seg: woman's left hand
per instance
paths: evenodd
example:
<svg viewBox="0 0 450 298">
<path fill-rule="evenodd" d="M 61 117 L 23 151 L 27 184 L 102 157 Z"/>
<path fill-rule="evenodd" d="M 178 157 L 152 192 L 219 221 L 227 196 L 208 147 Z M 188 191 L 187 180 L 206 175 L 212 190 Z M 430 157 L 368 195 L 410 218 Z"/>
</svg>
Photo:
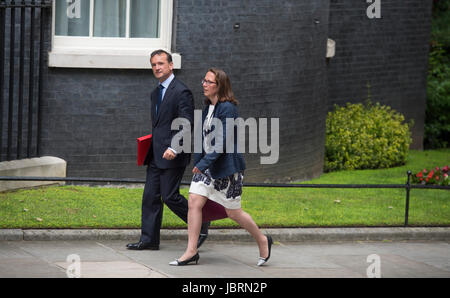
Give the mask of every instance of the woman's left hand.
<svg viewBox="0 0 450 298">
<path fill-rule="evenodd" d="M 201 171 L 196 167 L 194 167 L 192 171 L 193 174 L 201 174 Z"/>
</svg>

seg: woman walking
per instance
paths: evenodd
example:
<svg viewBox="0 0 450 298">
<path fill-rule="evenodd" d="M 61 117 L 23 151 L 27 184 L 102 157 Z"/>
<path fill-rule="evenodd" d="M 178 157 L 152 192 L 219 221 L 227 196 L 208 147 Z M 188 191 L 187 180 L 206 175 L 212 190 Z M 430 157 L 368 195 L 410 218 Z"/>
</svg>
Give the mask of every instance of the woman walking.
<svg viewBox="0 0 450 298">
<path fill-rule="evenodd" d="M 243 172 L 245 168 L 245 163 L 241 154 L 237 153 L 237 136 L 236 127 L 233 127 L 234 133 L 234 148 L 233 152 L 227 152 L 227 131 L 226 118 L 234 120 L 238 117 L 237 102 L 232 91 L 230 80 L 223 70 L 213 68 L 208 70 L 202 82 L 206 105 L 202 115 L 203 130 L 202 139 L 202 153 L 195 156 L 192 181 L 189 192 L 188 231 L 188 245 L 186 250 L 180 258 L 169 264 L 175 266 L 183 266 L 194 262 L 197 264 L 199 257 L 197 245 L 202 221 L 202 208 L 209 199 L 224 206 L 228 217 L 236 222 L 250 233 L 258 244 L 260 256 L 256 266 L 261 266 L 269 260 L 271 252 L 272 238 L 262 233 L 250 215 L 241 209 L 241 199 L 243 180 Z M 218 126 L 218 120 L 222 125 L 222 132 L 214 131 Z"/>
</svg>

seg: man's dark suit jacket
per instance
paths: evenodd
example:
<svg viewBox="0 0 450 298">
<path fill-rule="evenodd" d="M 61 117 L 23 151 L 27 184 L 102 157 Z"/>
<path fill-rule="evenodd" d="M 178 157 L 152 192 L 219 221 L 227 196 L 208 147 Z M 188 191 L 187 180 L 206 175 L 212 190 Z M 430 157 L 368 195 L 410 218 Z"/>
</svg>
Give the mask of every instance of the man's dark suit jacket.
<svg viewBox="0 0 450 298">
<path fill-rule="evenodd" d="M 190 154 L 182 152 L 177 154 L 176 158 L 170 161 L 162 158 L 163 154 L 171 145 L 172 139 L 179 131 L 175 130 L 171 130 L 172 121 L 177 118 L 186 118 L 193 127 L 194 113 L 194 102 L 192 92 L 180 81 L 174 78 L 166 90 L 163 101 L 159 109 L 158 114 L 156 114 L 156 105 L 159 95 L 159 89 L 158 87 L 152 92 L 151 97 L 152 136 L 152 141 L 144 163 L 145 165 L 149 165 L 152 158 L 154 157 L 154 161 L 158 169 L 165 169 L 181 167 L 186 167 L 190 161 Z"/>
</svg>

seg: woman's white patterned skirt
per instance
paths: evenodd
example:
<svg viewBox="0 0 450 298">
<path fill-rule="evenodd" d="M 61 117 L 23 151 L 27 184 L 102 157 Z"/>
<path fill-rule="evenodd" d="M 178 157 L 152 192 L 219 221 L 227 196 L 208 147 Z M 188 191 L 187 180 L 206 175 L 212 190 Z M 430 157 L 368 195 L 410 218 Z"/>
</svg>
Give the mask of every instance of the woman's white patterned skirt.
<svg viewBox="0 0 450 298">
<path fill-rule="evenodd" d="M 198 174 L 194 174 L 191 183 L 189 193 L 197 194 L 206 197 L 211 200 L 222 205 L 223 206 L 228 209 L 241 209 L 241 200 L 243 181 L 243 173 L 236 173 L 230 176 L 223 178 L 213 179 L 210 174 L 209 170 L 206 170 L 205 173 Z"/>
</svg>

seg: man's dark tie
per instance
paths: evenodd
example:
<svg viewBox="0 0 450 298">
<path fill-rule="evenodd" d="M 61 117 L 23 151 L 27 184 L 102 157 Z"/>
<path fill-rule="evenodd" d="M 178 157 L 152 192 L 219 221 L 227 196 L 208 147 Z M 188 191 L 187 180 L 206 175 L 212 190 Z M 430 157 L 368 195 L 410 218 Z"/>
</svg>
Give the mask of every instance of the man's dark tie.
<svg viewBox="0 0 450 298">
<path fill-rule="evenodd" d="M 160 84 L 158 87 L 159 87 L 159 95 L 158 100 L 156 106 L 156 114 L 158 114 L 160 105 L 161 105 L 163 98 L 163 94 L 164 86 Z"/>
</svg>

